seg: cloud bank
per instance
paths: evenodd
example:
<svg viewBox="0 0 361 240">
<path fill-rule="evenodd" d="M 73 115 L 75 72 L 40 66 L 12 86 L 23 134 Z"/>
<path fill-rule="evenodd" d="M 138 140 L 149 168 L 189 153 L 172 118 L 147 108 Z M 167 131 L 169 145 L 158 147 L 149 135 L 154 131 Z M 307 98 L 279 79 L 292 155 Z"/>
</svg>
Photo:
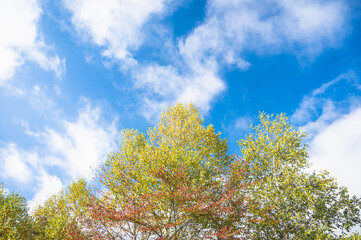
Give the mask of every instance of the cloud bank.
<svg viewBox="0 0 361 240">
<path fill-rule="evenodd" d="M 247 54 L 254 53 L 261 55 L 288 52 L 295 54 L 297 58 L 311 60 L 318 56 L 326 48 L 337 47 L 347 33 L 348 19 L 348 8 L 345 2 L 337 0 L 331 1 L 302 0 L 298 1 L 282 0 L 255 1 L 247 0 L 236 1 L 230 0 L 211 0 L 207 2 L 205 19 L 188 34 L 180 39 L 165 39 L 173 37 L 172 33 L 159 36 L 158 41 L 173 43 L 167 64 L 151 61 L 139 64 L 135 54 L 141 45 L 147 45 L 144 35 L 148 33 L 144 27 L 152 17 L 157 16 L 159 20 L 164 16 L 170 1 L 161 0 L 153 1 L 144 0 L 135 2 L 131 0 L 108 0 L 100 4 L 95 1 L 63 1 L 72 14 L 72 23 L 84 39 L 89 40 L 94 44 L 104 48 L 102 55 L 119 62 L 122 68 L 130 69 L 131 76 L 134 80 L 134 88 L 140 90 L 141 94 L 144 116 L 150 119 L 166 107 L 177 102 L 193 102 L 205 113 L 209 110 L 212 103 L 219 95 L 227 89 L 227 85 L 222 78 L 221 70 L 225 67 L 246 70 L 252 65 L 247 60 Z"/>
<path fill-rule="evenodd" d="M 309 135 L 307 141 L 309 148 L 310 160 L 313 170 L 326 170 L 330 172 L 342 186 L 347 186 L 351 193 L 360 196 L 361 194 L 361 183 L 358 171 L 361 166 L 361 130 L 360 126 L 361 118 L 361 95 L 360 97 L 361 85 L 359 82 L 359 78 L 355 71 L 351 70 L 324 84 L 304 97 L 298 108 L 291 117 L 291 121 L 300 126 Z M 342 87 L 343 91 L 337 89 Z"/>
<path fill-rule="evenodd" d="M 31 209 L 42 203 L 53 194 L 57 193 L 72 180 L 83 178 L 90 181 L 94 173 L 93 171 L 106 159 L 107 154 L 116 149 L 119 138 L 119 134 L 115 126 L 116 119 L 110 123 L 101 118 L 101 109 L 87 104 L 84 108 L 80 109 L 78 115 L 75 120 L 71 121 L 67 120 L 59 120 L 57 128 L 47 128 L 41 132 L 32 132 L 27 124 L 24 124 L 26 133 L 37 143 L 37 147 L 43 150 L 29 150 L 23 149 L 14 143 L 5 144 L 0 149 L 0 165 L 4 167 L 1 169 L 0 174 L 3 179 L 14 181 L 14 182 L 34 186 L 35 195 L 29 202 Z"/>
<path fill-rule="evenodd" d="M 134 64 L 134 61 L 132 52 L 137 50 L 144 40 L 144 26 L 152 17 L 163 13 L 169 0 L 141 0 L 135 1 L 127 0 L 123 1 L 117 0 L 106 0 L 102 1 L 92 0 L 64 0 L 65 7 L 72 13 L 72 20 L 73 25 L 83 39 L 99 46 L 103 47 L 102 55 L 110 58 L 114 58 L 121 61 L 123 65 Z"/>
<path fill-rule="evenodd" d="M 341 186 L 347 186 L 347 187 L 351 193 L 356 195 L 361 196 L 361 184 L 359 171 L 361 167 L 361 107 L 348 114 L 343 115 L 341 118 L 333 122 L 322 131 L 314 137 L 310 144 L 310 160 L 313 164 L 313 169 L 325 169 L 331 173 L 331 176 L 335 177 Z"/>
<path fill-rule="evenodd" d="M 37 63 L 42 69 L 54 71 L 59 78 L 64 74 L 65 68 L 65 60 L 60 58 L 56 55 L 53 56 L 48 53 L 50 48 L 50 47 L 45 44 L 42 34 L 39 29 L 40 19 L 42 14 L 41 3 L 39 0 L 14 0 L 10 1 L 0 1 L 0 31 L 1 35 L 0 42 L 0 85 L 4 84 L 13 77 L 17 69 L 23 65 L 28 60 Z"/>
</svg>

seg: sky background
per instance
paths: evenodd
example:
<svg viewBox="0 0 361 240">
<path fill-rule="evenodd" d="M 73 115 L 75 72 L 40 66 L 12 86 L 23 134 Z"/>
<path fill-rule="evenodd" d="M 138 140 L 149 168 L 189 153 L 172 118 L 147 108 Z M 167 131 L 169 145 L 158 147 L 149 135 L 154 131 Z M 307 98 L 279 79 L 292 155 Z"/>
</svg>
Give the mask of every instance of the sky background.
<svg viewBox="0 0 361 240">
<path fill-rule="evenodd" d="M 292 124 L 308 133 L 307 142 L 313 170 L 326 170 L 353 194 L 361 195 L 361 2 L 357 0 L 227 0 L 65 0 L 59 1 L 41 0 L 0 0 L 0 180 L 6 188 L 24 195 L 32 208 L 80 177 L 90 181 L 95 168 L 105 161 L 107 154 L 118 149 L 121 138 L 120 131 L 126 128 L 134 128 L 143 131 L 157 124 L 161 111 L 178 102 L 186 103 L 193 102 L 204 116 L 205 124 L 213 124 L 223 137 L 229 139 L 230 153 L 239 153 L 237 141 L 248 133 L 250 124 L 255 124 L 260 110 L 270 114 L 286 113 Z"/>
</svg>

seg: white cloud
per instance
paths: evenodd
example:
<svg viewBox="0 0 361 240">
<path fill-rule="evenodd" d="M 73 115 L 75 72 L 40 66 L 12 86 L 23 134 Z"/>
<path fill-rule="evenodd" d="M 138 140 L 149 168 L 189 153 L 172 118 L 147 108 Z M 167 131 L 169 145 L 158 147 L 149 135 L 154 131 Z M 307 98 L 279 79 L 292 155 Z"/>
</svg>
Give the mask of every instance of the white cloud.
<svg viewBox="0 0 361 240">
<path fill-rule="evenodd" d="M 233 132 L 234 130 L 239 131 L 249 131 L 250 129 L 250 127 L 252 123 L 252 118 L 247 116 L 243 116 L 245 117 L 241 117 L 237 119 L 236 120 L 235 122 Z"/>
<path fill-rule="evenodd" d="M 35 194 L 29 204 L 32 209 L 43 202 L 53 194 L 58 193 L 61 188 L 72 180 L 83 178 L 89 181 L 94 175 L 93 171 L 105 160 L 110 152 L 116 150 L 119 138 L 119 134 L 115 125 L 117 119 L 110 123 L 101 117 L 101 111 L 99 107 L 93 107 L 85 100 L 86 106 L 78 111 L 77 117 L 72 120 L 59 119 L 56 123 L 57 127 L 50 128 L 48 127 L 43 131 L 36 132 L 31 130 L 31 126 L 25 121 L 18 121 L 24 128 L 26 134 L 34 140 L 35 145 L 34 150 L 26 150 L 12 143 L 0 147 L 0 178 L 3 179 L 15 180 L 16 184 L 27 184 L 26 188 L 32 187 Z M 33 91 L 36 93 L 41 89 L 34 87 Z M 48 172 L 50 168 L 52 172 Z"/>
<path fill-rule="evenodd" d="M 34 187 L 35 194 L 33 198 L 29 201 L 30 210 L 34 210 L 37 205 L 41 204 L 52 195 L 58 193 L 63 186 L 59 178 L 56 176 L 49 175 L 45 170 L 45 165 L 39 157 L 38 153 L 34 152 L 27 151 L 20 148 L 16 145 L 11 143 L 0 149 L 0 162 L 1 166 L 0 176 L 5 179 L 11 179 L 21 184 L 26 184 L 28 188 L 30 185 Z"/>
<path fill-rule="evenodd" d="M 251 0 L 243 0 L 239 1 L 227 0 L 213 0 L 208 3 L 207 10 L 208 8 L 207 17 L 204 23 L 196 28 L 185 40 L 180 42 L 180 51 L 191 65 L 199 66 L 197 63 L 205 62 L 211 57 L 215 57 L 226 63 L 234 63 L 245 69 L 250 65 L 240 57 L 243 50 L 251 50 L 260 53 L 264 52 L 273 53 L 276 51 L 284 50 L 311 57 L 317 56 L 325 47 L 331 47 L 338 43 L 346 33 L 345 28 L 347 20 L 347 6 L 341 1 L 325 1 L 303 0 L 298 1 L 282 0 L 259 1 Z M 232 56 L 230 61 L 228 56 Z"/>
<path fill-rule="evenodd" d="M 203 112 L 207 112 L 210 108 L 210 103 L 213 98 L 226 88 L 223 81 L 218 77 L 216 73 L 206 69 L 198 69 L 195 71 L 185 75 L 180 74 L 171 66 L 166 66 L 152 65 L 141 69 L 136 75 L 136 87 L 148 90 L 147 94 L 144 98 L 144 115 L 149 119 L 159 114 L 164 108 L 178 102 L 187 103 L 194 102 Z"/>
<path fill-rule="evenodd" d="M 308 138 L 311 139 L 316 135 L 321 132 L 333 122 L 335 121 L 342 116 L 342 112 L 336 107 L 334 102 L 332 100 L 328 99 L 323 102 L 321 115 L 314 121 L 311 121 L 307 122 L 303 127 L 302 125 L 302 130 L 307 133 Z"/>
<path fill-rule="evenodd" d="M 42 204 L 50 197 L 55 194 L 57 194 L 62 190 L 63 186 L 62 182 L 61 181 L 57 176 L 51 175 L 50 175 L 44 171 L 42 171 L 38 177 L 36 179 L 38 183 L 36 187 L 37 187 L 37 191 L 34 196 L 29 202 L 28 204 L 30 211 L 32 211 L 36 209 L 36 207 Z"/>
<path fill-rule="evenodd" d="M 304 96 L 300 104 L 291 117 L 291 122 L 298 125 L 302 125 L 302 129 L 312 138 L 316 134 L 324 130 L 324 128 L 339 118 L 344 114 L 349 113 L 351 110 L 359 105 L 357 97 L 350 97 L 346 90 L 346 96 L 338 96 L 338 100 L 334 100 L 336 98 L 328 93 L 336 92 L 338 84 L 344 84 L 347 89 L 356 91 L 361 90 L 358 77 L 354 71 L 351 70 L 340 75 L 334 79 L 323 84 L 319 88 L 315 89 L 308 95 Z"/>
<path fill-rule="evenodd" d="M 317 55 L 326 47 L 332 46 L 342 39 L 345 33 L 345 23 L 347 19 L 347 7 L 343 1 L 313 1 L 305 0 L 299 1 L 281 0 L 280 5 L 284 10 L 283 16 L 281 16 L 278 24 L 280 35 L 284 35 L 286 41 L 293 41 L 305 48 L 305 54 Z"/>
<path fill-rule="evenodd" d="M 162 13 L 168 0 L 105 0 L 101 1 L 93 0 L 64 0 L 63 2 L 72 14 L 72 22 L 76 29 L 85 40 L 88 40 L 99 46 L 104 47 L 103 55 L 114 59 L 122 60 L 124 64 L 130 64 L 134 63 L 131 51 L 136 49 L 142 44 L 145 37 L 142 30 L 143 27 L 152 16 Z"/>
<path fill-rule="evenodd" d="M 49 97 L 46 93 L 46 88 L 45 91 L 38 86 L 39 85 L 36 85 L 32 88 L 31 93 L 28 94 L 30 103 L 35 109 L 39 109 L 42 111 L 54 111 L 54 108 L 55 104 L 53 99 Z"/>
<path fill-rule="evenodd" d="M 237 141 L 239 141 L 240 137 L 243 137 L 248 134 L 251 130 L 251 125 L 255 123 L 257 121 L 251 117 L 247 115 L 245 115 L 234 119 L 229 122 L 229 124 L 222 124 L 222 127 L 223 131 L 227 133 L 230 140 L 229 141 L 229 145 L 234 144 L 234 146 L 237 146 Z"/>
<path fill-rule="evenodd" d="M 39 22 L 42 12 L 40 0 L 14 0 L 10 1 L 0 1 L 0 31 L 1 35 L 0 42 L 0 86 L 8 80 L 12 78 L 17 68 L 24 64 L 27 59 L 36 62 L 44 69 L 54 71 L 59 77 L 64 73 L 65 65 L 65 59 L 60 60 L 58 56 L 49 56 L 47 53 L 49 47 L 45 45 L 44 41 L 38 27 Z"/>
<path fill-rule="evenodd" d="M 208 2 L 206 17 L 203 23 L 194 29 L 190 34 L 179 41 L 178 48 L 175 54 L 183 63 L 176 66 L 159 66 L 154 64 L 140 71 L 138 69 L 134 70 L 137 81 L 136 86 L 144 86 L 148 93 L 146 104 L 153 103 L 150 112 L 178 101 L 183 102 L 188 102 L 192 101 L 204 111 L 208 111 L 211 103 L 220 93 L 226 89 L 226 85 L 219 75 L 219 70 L 226 66 L 232 66 L 246 71 L 251 65 L 243 56 L 245 51 L 251 51 L 260 54 L 272 54 L 284 51 L 293 53 L 298 57 L 313 58 L 322 52 L 324 48 L 336 46 L 346 33 L 345 28 L 347 20 L 347 6 L 341 1 L 318 1 L 304 0 L 295 2 L 284 0 L 261 1 L 247 0 L 238 1 L 228 0 L 214 0 Z"/>
<path fill-rule="evenodd" d="M 53 165 L 57 165 L 63 168 L 72 179 L 76 179 L 82 177 L 89 181 L 93 174 L 93 170 L 98 167 L 99 164 L 106 159 L 107 154 L 116 148 L 117 144 L 116 142 L 118 133 L 114 122 L 110 124 L 101 122 L 100 109 L 98 108 L 93 109 L 88 105 L 86 108 L 80 111 L 76 121 L 72 122 L 63 120 L 61 123 L 63 131 L 59 131 L 52 129 L 47 129 L 45 132 L 41 133 L 39 137 L 43 139 L 46 144 L 49 151 L 46 157 L 47 164 Z"/>
<path fill-rule="evenodd" d="M 32 153 L 25 151 L 19 149 L 14 143 L 9 143 L 4 148 L 0 148 L 0 161 L 1 169 L 0 173 L 2 177 L 6 179 L 10 178 L 21 183 L 25 183 L 31 179 L 32 175 L 32 171 L 31 167 L 37 164 L 39 159 L 36 153 Z"/>
<path fill-rule="evenodd" d="M 80 0 L 73 1 L 64 0 L 65 5 L 72 12 L 72 23 L 83 38 L 103 48 L 103 55 L 120 62 L 123 69 L 130 70 L 136 88 L 143 90 L 143 113 L 148 119 L 157 114 L 166 107 L 177 102 L 193 102 L 205 112 L 209 110 L 212 103 L 217 96 L 226 89 L 226 85 L 220 76 L 220 72 L 225 66 L 245 70 L 249 68 L 250 64 L 246 59 L 246 52 L 253 52 L 257 54 L 274 54 L 284 51 L 294 54 L 299 58 L 312 59 L 320 54 L 325 48 L 336 47 L 347 33 L 348 20 L 347 15 L 348 8 L 344 1 L 338 0 L 325 1 L 321 0 L 301 0 L 297 1 L 283 0 L 238 0 L 211 0 L 207 2 L 206 15 L 204 21 L 185 36 L 173 44 L 172 34 L 168 33 L 158 37 L 157 41 L 168 43 L 163 46 L 169 55 L 168 63 L 160 64 L 153 62 L 138 63 L 134 54 L 142 44 L 148 45 L 146 39 L 150 39 L 155 32 L 147 31 L 147 25 L 154 16 L 161 18 L 170 6 L 171 0 L 158 0 L 154 1 L 144 0 L 139 1 L 123 0 L 90 1 Z"/>
<path fill-rule="evenodd" d="M 307 143 L 309 147 L 310 162 L 312 163 L 311 170 L 325 170 L 330 172 L 332 177 L 336 177 L 339 184 L 348 188 L 352 194 L 361 195 L 361 179 L 358 170 L 361 166 L 361 127 L 361 103 L 359 78 L 354 71 L 351 70 L 323 84 L 318 88 L 313 90 L 310 94 L 305 96 L 299 106 L 291 117 L 291 121 L 298 126 L 302 126 L 302 130 L 308 134 Z M 340 86 L 344 91 L 337 91 Z"/>
<path fill-rule="evenodd" d="M 358 109 L 346 115 L 329 125 L 321 132 L 314 137 L 310 144 L 310 160 L 313 164 L 313 169 L 324 169 L 330 172 L 332 177 L 336 177 L 340 185 L 347 186 L 351 193 L 361 196 L 361 179 L 360 175 L 361 163 L 361 108 Z"/>
<path fill-rule="evenodd" d="M 39 158 L 38 153 L 24 150 L 12 143 L 11 143 L 0 149 L 0 163 L 2 167 L 1 169 L 0 176 L 5 179 L 11 179 L 21 184 L 26 184 L 28 188 L 30 185 L 34 187 L 35 195 L 29 202 L 30 211 L 34 209 L 37 205 L 41 204 L 52 195 L 58 193 L 62 189 L 63 185 L 58 177 L 54 175 L 49 175 L 45 170 L 45 165 L 43 159 Z"/>
</svg>

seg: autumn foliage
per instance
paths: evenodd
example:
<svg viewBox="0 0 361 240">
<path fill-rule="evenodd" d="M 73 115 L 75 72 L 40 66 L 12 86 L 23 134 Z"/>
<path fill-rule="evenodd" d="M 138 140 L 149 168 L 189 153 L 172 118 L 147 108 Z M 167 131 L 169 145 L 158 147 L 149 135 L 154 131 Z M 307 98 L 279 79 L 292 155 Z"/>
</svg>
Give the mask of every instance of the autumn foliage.
<svg viewBox="0 0 361 240">
<path fill-rule="evenodd" d="M 245 169 L 238 166 L 232 167 L 236 161 L 234 157 L 229 156 L 226 141 L 221 139 L 214 131 L 213 126 L 204 127 L 196 109 L 192 106 L 178 105 L 164 113 L 158 126 L 148 131 L 146 135 L 133 130 L 124 131 L 121 151 L 110 156 L 100 174 L 100 180 L 107 189 L 98 205 L 91 206 L 94 215 L 99 216 L 112 222 L 111 229 L 118 229 L 117 236 L 127 236 L 131 238 L 167 239 L 224 238 L 230 237 L 239 239 L 243 238 L 245 230 L 245 223 L 248 218 L 246 211 L 249 200 L 245 190 L 249 184 L 244 178 Z"/>
<path fill-rule="evenodd" d="M 98 183 L 96 188 L 91 187 L 82 179 L 74 183 L 65 190 L 49 199 L 30 216 L 22 217 L 24 228 L 13 227 L 5 232 L 4 227 L 0 232 L 7 239 L 13 234 L 21 234 L 22 229 L 26 229 L 26 239 L 172 239 L 176 240 L 187 239 L 339 239 L 360 223 L 360 199 L 347 193 L 347 189 L 338 186 L 334 179 L 324 172 L 318 173 L 305 173 L 308 166 L 306 146 L 301 142 L 305 135 L 291 127 L 283 114 L 275 118 L 264 114 L 260 114 L 260 123 L 248 137 L 239 141 L 242 156 L 229 155 L 227 140 L 221 138 L 211 125 L 204 127 L 203 120 L 194 106 L 178 104 L 164 112 L 158 125 L 144 133 L 132 129 L 123 131 L 123 136 L 119 151 L 110 154 L 104 165 L 99 168 L 95 178 Z M 9 214 L 1 219 L 18 216 Z"/>
</svg>

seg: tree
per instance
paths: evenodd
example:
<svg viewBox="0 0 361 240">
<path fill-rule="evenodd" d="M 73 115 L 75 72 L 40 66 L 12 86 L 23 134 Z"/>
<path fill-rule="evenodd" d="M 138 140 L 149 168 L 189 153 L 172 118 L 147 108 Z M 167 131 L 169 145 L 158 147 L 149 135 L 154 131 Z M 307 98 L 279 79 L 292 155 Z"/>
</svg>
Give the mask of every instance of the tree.
<svg viewBox="0 0 361 240">
<path fill-rule="evenodd" d="M 235 159 L 228 155 L 227 141 L 220 138 L 211 125 L 206 128 L 202 126 L 203 120 L 194 106 L 178 104 L 164 112 L 157 127 L 148 130 L 147 135 L 134 130 L 127 130 L 123 132 L 123 138 L 120 151 L 110 155 L 100 176 L 106 190 L 101 202 L 92 206 L 93 210 L 93 215 L 106 220 L 115 235 L 123 239 L 183 239 L 228 238 L 237 239 L 243 236 L 247 216 L 246 212 L 248 200 L 243 190 L 245 186 L 242 164 L 232 167 Z"/>
<path fill-rule="evenodd" d="M 28 213 L 28 211 L 25 198 L 16 193 L 13 192 L 9 194 L 4 189 L 2 184 L 0 184 L 0 239 L 30 239 L 32 235 L 32 220 Z"/>
<path fill-rule="evenodd" d="M 90 202 L 91 194 L 87 188 L 86 183 L 82 178 L 76 182 L 72 183 L 67 189 L 62 191 L 58 194 L 51 197 L 41 206 L 36 209 L 33 214 L 34 218 L 34 227 L 36 235 L 35 239 L 88 239 L 90 235 L 88 235 L 88 230 L 92 219 L 87 214 L 87 207 Z"/>
<path fill-rule="evenodd" d="M 253 127 L 254 132 L 249 135 L 246 139 L 238 141 L 243 155 L 243 161 L 247 163 L 249 167 L 247 178 L 255 182 L 250 191 L 255 205 L 249 209 L 254 218 L 264 218 L 262 224 L 250 221 L 248 227 L 250 236 L 254 239 L 329 239 L 338 237 L 335 230 L 339 229 L 343 233 L 350 231 L 351 227 L 360 224 L 360 199 L 349 196 L 346 188 L 338 186 L 334 179 L 326 172 L 316 173 L 307 173 L 308 164 L 306 146 L 301 142 L 306 135 L 300 131 L 296 131 L 288 122 L 287 118 L 282 114 L 273 119 L 271 116 L 260 113 L 260 125 Z M 251 209 L 265 209 L 267 215 L 261 215 Z"/>
<path fill-rule="evenodd" d="M 359 233 L 354 233 L 350 235 L 351 236 L 341 238 L 340 240 L 361 240 L 361 234 Z"/>
<path fill-rule="evenodd" d="M 346 188 L 339 187 L 334 179 L 326 172 L 310 172 L 306 147 L 302 142 L 305 134 L 293 128 L 284 115 L 272 116 L 260 114 L 260 123 L 249 136 L 239 142 L 243 157 L 232 156 L 228 154 L 227 141 L 220 138 L 211 125 L 204 128 L 202 119 L 194 106 L 178 104 L 164 112 L 158 125 L 144 133 L 132 129 L 124 131 L 119 152 L 111 153 L 96 177 L 101 183 L 101 191 L 97 192 L 91 191 L 84 180 L 80 180 L 59 194 L 52 197 L 34 213 L 34 226 L 32 231 L 35 239 L 178 239 L 360 239 L 359 233 L 345 238 L 352 227 L 360 223 L 360 208 L 361 200 L 356 197 L 350 197 Z"/>
</svg>

